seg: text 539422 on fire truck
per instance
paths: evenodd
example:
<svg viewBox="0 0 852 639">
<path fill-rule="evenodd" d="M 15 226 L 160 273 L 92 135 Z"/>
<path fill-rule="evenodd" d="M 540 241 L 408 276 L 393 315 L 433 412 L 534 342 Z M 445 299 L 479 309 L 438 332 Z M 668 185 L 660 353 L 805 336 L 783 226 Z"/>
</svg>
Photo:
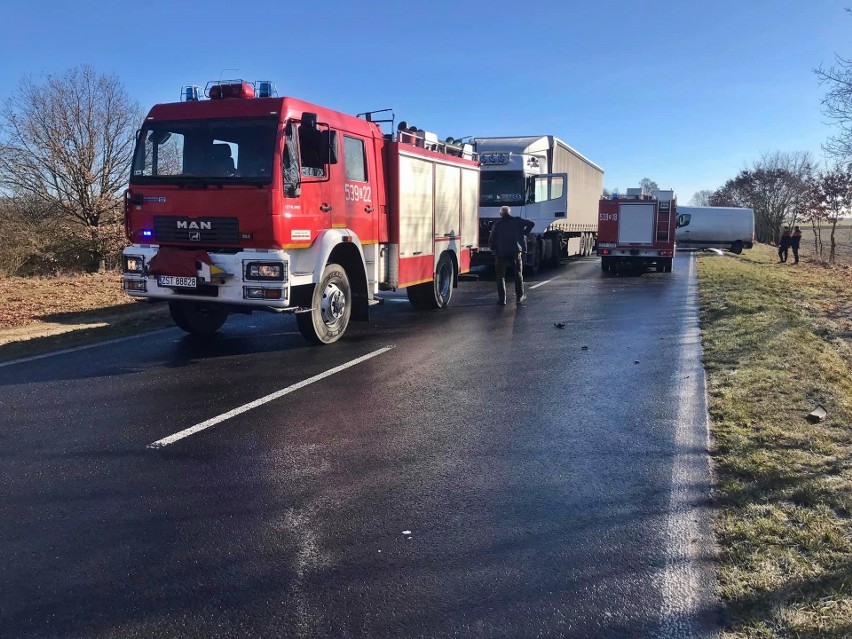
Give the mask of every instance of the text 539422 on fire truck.
<svg viewBox="0 0 852 639">
<path fill-rule="evenodd" d="M 125 204 L 126 234 L 132 245 L 124 250 L 124 288 L 131 296 L 167 300 L 175 322 L 189 333 L 208 334 L 217 331 L 229 314 L 265 310 L 296 313 L 300 333 L 315 343 L 332 343 L 342 336 L 351 320 L 365 320 L 380 291 L 406 288 L 410 302 L 417 308 L 447 307 L 460 274 L 470 270 L 471 250 L 478 245 L 479 168 L 470 146 L 437 142 L 437 137 L 401 126 L 397 136 L 383 134 L 374 112 L 354 117 L 288 97 L 277 97 L 271 82 L 249 83 L 240 80 L 208 84 L 204 100 L 198 87 L 185 87 L 180 102 L 153 106 L 139 133 Z"/>
</svg>

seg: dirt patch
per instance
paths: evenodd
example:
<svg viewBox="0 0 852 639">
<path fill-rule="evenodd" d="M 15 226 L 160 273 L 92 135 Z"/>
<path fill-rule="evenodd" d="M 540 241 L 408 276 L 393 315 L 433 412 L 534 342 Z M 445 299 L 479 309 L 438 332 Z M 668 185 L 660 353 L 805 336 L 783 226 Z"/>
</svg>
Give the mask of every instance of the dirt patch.
<svg viewBox="0 0 852 639">
<path fill-rule="evenodd" d="M 53 277 L 8 277 L 0 278 L 0 329 L 16 328 L 41 323 L 61 323 L 82 312 L 111 308 L 139 306 L 143 303 L 131 299 L 122 289 L 122 277 L 120 273 L 87 274 Z"/>
<path fill-rule="evenodd" d="M 131 299 L 121 288 L 122 276 L 117 273 L 106 273 L 44 278 L 0 278 L 0 360 L 8 360 L 156 329 L 172 325 L 166 305 Z"/>
</svg>

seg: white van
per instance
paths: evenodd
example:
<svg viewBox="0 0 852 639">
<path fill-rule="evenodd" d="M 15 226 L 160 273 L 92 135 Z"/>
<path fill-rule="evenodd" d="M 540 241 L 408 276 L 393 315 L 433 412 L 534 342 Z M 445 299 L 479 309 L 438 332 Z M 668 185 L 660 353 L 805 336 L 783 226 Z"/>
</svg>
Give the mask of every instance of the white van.
<svg viewBox="0 0 852 639">
<path fill-rule="evenodd" d="M 742 253 L 743 248 L 752 248 L 754 240 L 754 230 L 755 226 L 753 209 L 746 208 L 677 206 L 677 214 L 675 238 L 678 248 L 714 248 L 727 249 L 736 254 Z"/>
</svg>

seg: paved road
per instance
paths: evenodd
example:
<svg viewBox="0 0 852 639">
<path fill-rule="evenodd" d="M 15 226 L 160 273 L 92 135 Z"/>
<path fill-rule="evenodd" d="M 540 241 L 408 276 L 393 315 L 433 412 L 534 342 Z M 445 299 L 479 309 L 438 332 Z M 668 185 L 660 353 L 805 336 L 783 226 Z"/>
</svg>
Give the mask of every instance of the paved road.
<svg viewBox="0 0 852 639">
<path fill-rule="evenodd" d="M 0 368 L 0 510 L 3 568 L 0 572 L 0 633 L 4 637 L 427 637 L 704 637 L 714 629 L 712 550 L 706 501 L 708 493 L 707 437 L 693 261 L 683 255 L 671 275 L 609 276 L 591 258 L 540 273 L 525 308 L 494 306 L 493 282 L 462 283 L 449 310 L 419 314 L 399 297 L 378 309 L 369 325 L 356 325 L 342 342 L 328 348 L 306 347 L 290 317 L 234 317 L 211 345 L 197 342 L 175 329 Z M 206 428 L 174 441 L 163 439 L 199 425 Z"/>
</svg>

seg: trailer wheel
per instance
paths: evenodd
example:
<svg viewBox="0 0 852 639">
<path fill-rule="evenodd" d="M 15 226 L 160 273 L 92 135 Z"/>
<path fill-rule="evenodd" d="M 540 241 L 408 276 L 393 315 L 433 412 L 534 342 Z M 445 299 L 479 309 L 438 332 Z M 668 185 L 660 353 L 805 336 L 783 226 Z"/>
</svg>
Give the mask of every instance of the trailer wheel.
<svg viewBox="0 0 852 639">
<path fill-rule="evenodd" d="M 204 336 L 213 335 L 224 323 L 229 315 L 226 308 L 219 304 L 213 304 L 201 302 L 183 301 L 169 301 L 169 307 L 170 313 L 176 325 L 189 334 Z"/>
<path fill-rule="evenodd" d="M 738 240 L 732 244 L 729 251 L 737 255 L 741 254 L 744 246 L 742 241 Z"/>
<path fill-rule="evenodd" d="M 409 301 L 416 309 L 429 309 L 446 308 L 450 303 L 452 296 L 455 273 L 453 262 L 448 254 L 444 252 L 439 259 L 434 276 L 433 281 L 411 286 L 406 289 Z"/>
<path fill-rule="evenodd" d="M 296 313 L 297 324 L 300 332 L 308 341 L 317 344 L 330 344 L 336 342 L 344 333 L 350 320 L 352 307 L 352 296 L 348 277 L 342 266 L 330 262 L 323 270 L 321 280 L 314 288 L 311 300 L 311 311 Z"/>
</svg>

